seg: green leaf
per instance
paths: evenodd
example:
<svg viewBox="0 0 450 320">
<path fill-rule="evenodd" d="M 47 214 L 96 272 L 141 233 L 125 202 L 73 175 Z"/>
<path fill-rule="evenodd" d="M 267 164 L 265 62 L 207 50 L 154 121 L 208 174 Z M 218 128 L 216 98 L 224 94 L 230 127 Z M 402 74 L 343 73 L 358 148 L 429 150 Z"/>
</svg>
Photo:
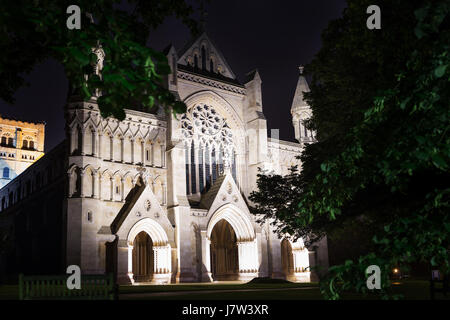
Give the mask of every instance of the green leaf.
<svg viewBox="0 0 450 320">
<path fill-rule="evenodd" d="M 443 169 L 447 168 L 447 164 L 445 160 L 438 154 L 434 154 L 431 156 L 433 164 L 437 167 L 441 169 Z"/>
<path fill-rule="evenodd" d="M 437 78 L 441 78 L 445 73 L 447 66 L 448 65 L 441 65 L 437 67 L 434 71 L 434 73 Z"/>
<path fill-rule="evenodd" d="M 70 53 L 75 59 L 75 60 L 79 62 L 81 66 L 84 66 L 89 64 L 90 63 L 90 59 L 89 55 L 84 54 L 82 51 L 75 47 L 70 47 L 72 48 L 69 48 Z"/>
</svg>

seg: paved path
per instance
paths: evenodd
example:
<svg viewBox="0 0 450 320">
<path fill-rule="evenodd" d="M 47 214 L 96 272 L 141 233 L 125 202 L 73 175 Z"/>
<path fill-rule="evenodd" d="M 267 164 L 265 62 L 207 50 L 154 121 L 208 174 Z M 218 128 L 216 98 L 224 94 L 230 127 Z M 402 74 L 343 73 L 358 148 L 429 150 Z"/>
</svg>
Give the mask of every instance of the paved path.
<svg viewBox="0 0 450 320">
<path fill-rule="evenodd" d="M 119 297 L 121 299 L 149 298 L 153 297 L 168 296 L 175 296 L 191 294 L 201 294 L 216 293 L 239 292 L 246 292 L 269 291 L 274 291 L 297 290 L 304 290 L 317 289 L 317 287 L 300 287 L 296 288 L 266 288 L 244 289 L 221 289 L 213 290 L 177 291 L 152 292 L 134 293 L 120 294 Z"/>
</svg>

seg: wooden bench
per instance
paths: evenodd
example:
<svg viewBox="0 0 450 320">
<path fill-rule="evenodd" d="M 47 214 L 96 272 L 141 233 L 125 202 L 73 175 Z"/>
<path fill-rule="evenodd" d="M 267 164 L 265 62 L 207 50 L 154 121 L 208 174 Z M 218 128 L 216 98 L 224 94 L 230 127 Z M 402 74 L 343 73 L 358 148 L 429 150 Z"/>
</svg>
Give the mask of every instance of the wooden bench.
<svg viewBox="0 0 450 320">
<path fill-rule="evenodd" d="M 57 275 L 35 276 L 26 276 L 22 274 L 19 275 L 19 299 L 22 300 L 115 300 L 118 296 L 118 286 L 115 284 L 113 274 L 112 273 L 104 275 L 81 275 L 81 289 L 68 289 L 66 282 L 69 275 Z"/>
<path fill-rule="evenodd" d="M 443 293 L 443 294 L 445 298 L 450 291 L 449 288 L 449 276 L 445 275 L 441 280 L 440 276 L 438 279 L 432 276 L 431 280 L 430 281 L 430 296 L 431 300 L 435 300 L 435 294 L 438 293 Z M 436 284 L 442 284 L 442 288 L 436 288 Z"/>
</svg>

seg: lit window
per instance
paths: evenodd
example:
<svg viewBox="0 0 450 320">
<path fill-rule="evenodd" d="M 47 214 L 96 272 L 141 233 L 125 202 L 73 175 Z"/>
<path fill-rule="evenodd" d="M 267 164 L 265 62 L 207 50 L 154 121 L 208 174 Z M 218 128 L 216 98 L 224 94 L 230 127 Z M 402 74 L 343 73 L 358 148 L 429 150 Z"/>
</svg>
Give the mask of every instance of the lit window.
<svg viewBox="0 0 450 320">
<path fill-rule="evenodd" d="M 5 167 L 3 170 L 3 178 L 9 178 L 10 173 L 8 172 L 10 171 L 8 167 Z"/>
</svg>

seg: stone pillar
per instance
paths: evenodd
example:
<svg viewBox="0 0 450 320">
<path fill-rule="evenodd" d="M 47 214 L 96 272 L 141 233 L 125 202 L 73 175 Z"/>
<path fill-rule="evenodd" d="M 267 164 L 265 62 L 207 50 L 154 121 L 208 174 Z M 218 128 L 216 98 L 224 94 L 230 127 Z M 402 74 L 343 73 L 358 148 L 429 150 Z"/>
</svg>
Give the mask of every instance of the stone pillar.
<svg viewBox="0 0 450 320">
<path fill-rule="evenodd" d="M 153 246 L 154 258 L 154 269 L 153 278 L 152 282 L 159 283 L 170 283 L 171 279 L 171 249 L 169 244 L 164 246 Z"/>
<path fill-rule="evenodd" d="M 285 275 L 282 269 L 281 256 L 281 242 L 277 237 L 275 233 L 272 233 L 273 231 L 271 227 L 270 229 L 272 234 L 269 234 L 270 251 L 271 259 L 272 273 L 271 278 L 285 279 Z"/>
<path fill-rule="evenodd" d="M 91 132 L 92 147 L 92 153 L 94 157 L 97 157 L 98 153 L 97 149 L 98 147 L 98 140 L 97 142 L 98 137 L 97 133 L 94 131 Z M 93 140 L 92 138 L 93 135 Z"/>
<path fill-rule="evenodd" d="M 131 147 L 131 163 L 133 164 L 135 163 L 135 159 L 133 158 L 135 158 L 134 154 L 135 150 L 134 151 L 135 147 L 135 143 L 134 139 L 130 139 Z"/>
<path fill-rule="evenodd" d="M 239 275 L 239 280 L 249 280 L 253 278 L 258 276 L 258 253 L 257 242 L 256 237 L 253 241 L 237 242 L 238 248 Z"/>
<path fill-rule="evenodd" d="M 153 166 L 154 166 L 154 144 L 155 143 L 151 142 L 150 151 L 150 165 Z"/>
<path fill-rule="evenodd" d="M 299 282 L 310 282 L 310 271 L 308 270 L 309 266 L 309 253 L 307 249 L 303 248 L 302 249 L 298 248 L 300 249 L 293 249 L 292 253 L 293 255 L 294 281 Z"/>
<path fill-rule="evenodd" d="M 80 197 L 83 198 L 84 196 L 84 186 L 83 188 L 84 182 L 84 173 L 81 168 L 80 171 Z"/>
<path fill-rule="evenodd" d="M 165 159 L 166 147 L 164 144 L 161 144 L 161 167 L 164 168 L 166 167 L 165 163 Z"/>
<path fill-rule="evenodd" d="M 120 201 L 124 201 L 124 180 L 122 177 L 120 180 Z"/>
<path fill-rule="evenodd" d="M 97 171 L 95 172 L 93 172 L 93 181 L 94 187 L 93 185 L 94 190 L 93 191 L 93 196 L 95 199 L 99 199 L 99 188 L 100 190 L 99 181 L 99 172 Z"/>
<path fill-rule="evenodd" d="M 123 162 L 124 160 L 124 139 L 122 136 L 120 139 L 120 162 Z"/>
<path fill-rule="evenodd" d="M 103 135 L 100 131 L 98 134 L 98 154 L 97 154 L 99 158 L 102 158 L 103 155 L 102 154 L 103 137 Z"/>
<path fill-rule="evenodd" d="M 201 281 L 204 282 L 213 282 L 211 270 L 210 251 L 210 239 L 207 238 L 207 231 L 205 230 L 201 230 L 200 233 L 201 233 L 202 255 L 202 277 Z"/>
<path fill-rule="evenodd" d="M 100 172 L 99 171 L 98 180 L 98 198 L 101 199 L 102 199 L 102 184 L 103 178 Z"/>
<path fill-rule="evenodd" d="M 117 280 L 119 284 L 134 284 L 132 269 L 132 254 L 133 246 L 128 244 L 126 240 L 119 240 L 117 247 L 118 252 L 117 253 Z"/>
<path fill-rule="evenodd" d="M 114 199 L 114 177 L 110 177 L 110 201 L 113 201 Z"/>
<path fill-rule="evenodd" d="M 81 135 L 78 136 L 78 139 L 82 138 L 81 139 L 81 141 L 78 141 L 78 147 L 79 145 L 81 149 L 80 151 L 80 155 L 85 155 L 84 148 L 85 150 L 84 142 L 85 134 L 85 130 L 83 129 L 81 129 Z"/>
<path fill-rule="evenodd" d="M 166 205 L 167 204 L 166 193 L 166 187 L 164 183 L 161 183 L 162 201 L 162 205 Z"/>
<path fill-rule="evenodd" d="M 67 173 L 68 177 L 68 181 L 69 181 L 67 188 L 68 186 L 68 194 L 69 198 L 73 196 L 74 192 L 74 189 L 72 183 L 72 174 L 75 174 L 76 176 L 76 169 L 75 172 L 72 173 L 70 172 Z M 76 184 L 75 187 L 76 189 Z"/>
</svg>

